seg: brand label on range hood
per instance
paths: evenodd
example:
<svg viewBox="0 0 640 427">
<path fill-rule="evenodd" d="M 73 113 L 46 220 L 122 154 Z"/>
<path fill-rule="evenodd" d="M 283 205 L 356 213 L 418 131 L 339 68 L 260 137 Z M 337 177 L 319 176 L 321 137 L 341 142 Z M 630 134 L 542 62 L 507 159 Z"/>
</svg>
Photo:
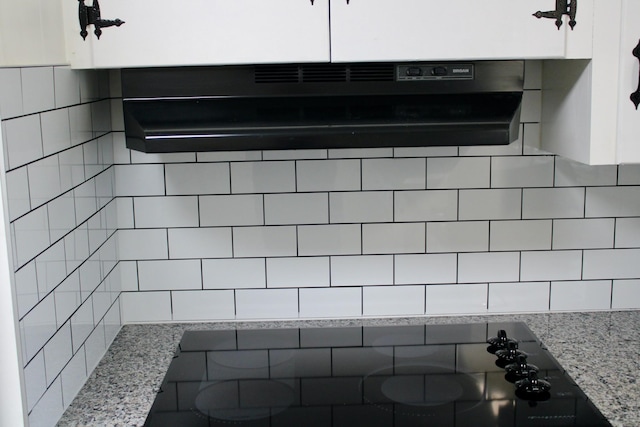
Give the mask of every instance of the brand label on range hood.
<svg viewBox="0 0 640 427">
<path fill-rule="evenodd" d="M 473 64 L 405 64 L 403 65 L 398 65 L 396 77 L 397 81 L 452 80 L 474 80 L 474 68 Z"/>
</svg>

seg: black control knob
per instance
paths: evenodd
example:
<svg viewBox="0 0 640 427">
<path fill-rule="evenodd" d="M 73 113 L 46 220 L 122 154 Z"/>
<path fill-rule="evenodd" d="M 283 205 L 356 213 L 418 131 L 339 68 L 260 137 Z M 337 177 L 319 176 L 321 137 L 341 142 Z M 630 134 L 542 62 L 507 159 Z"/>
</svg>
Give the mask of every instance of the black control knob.
<svg viewBox="0 0 640 427">
<path fill-rule="evenodd" d="M 517 357 L 522 355 L 526 358 L 526 354 L 518 349 L 518 343 L 512 340 L 507 342 L 507 347 L 503 349 L 496 351 L 495 354 L 498 358 L 497 364 L 502 367 L 504 367 L 508 364 L 512 363 L 516 361 Z"/>
<path fill-rule="evenodd" d="M 508 338 L 507 334 L 505 330 L 499 330 L 496 336 L 488 339 L 487 342 L 491 346 L 487 349 L 490 353 L 495 354 L 499 350 L 506 349 L 509 342 L 516 342 L 515 340 Z"/>
<path fill-rule="evenodd" d="M 520 380 L 515 382 L 516 390 L 516 395 L 521 398 L 529 400 L 547 400 L 550 396 L 551 384 L 547 381 L 538 378 L 538 373 L 534 370 L 530 370 L 526 378 Z"/>
<path fill-rule="evenodd" d="M 422 76 L 423 74 L 423 72 L 421 68 L 419 67 L 408 67 L 406 70 L 406 75 L 409 76 Z"/>
<path fill-rule="evenodd" d="M 448 71 L 446 67 L 440 66 L 435 66 L 437 67 L 433 67 L 431 71 L 432 76 L 444 76 L 448 75 Z"/>
<path fill-rule="evenodd" d="M 506 374 L 505 378 L 511 382 L 515 382 L 521 379 L 528 377 L 531 371 L 538 372 L 539 368 L 536 366 L 527 362 L 527 358 L 524 354 L 520 354 L 522 355 L 517 356 L 515 362 L 505 366 Z"/>
</svg>

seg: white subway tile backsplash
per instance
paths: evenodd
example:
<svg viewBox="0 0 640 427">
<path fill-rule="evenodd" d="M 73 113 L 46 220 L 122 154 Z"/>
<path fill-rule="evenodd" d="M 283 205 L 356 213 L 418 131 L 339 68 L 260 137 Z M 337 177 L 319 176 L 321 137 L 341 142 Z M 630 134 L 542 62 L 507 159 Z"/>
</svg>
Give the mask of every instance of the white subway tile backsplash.
<svg viewBox="0 0 640 427">
<path fill-rule="evenodd" d="M 542 89 L 542 73 L 543 61 L 539 60 L 528 60 L 523 64 L 525 65 L 524 82 L 524 89 Z"/>
<path fill-rule="evenodd" d="M 495 188 L 516 187 L 549 187 L 553 186 L 554 157 L 550 156 L 529 156 L 515 157 L 495 157 L 491 159 L 491 187 Z"/>
<path fill-rule="evenodd" d="M 393 148 L 355 148 L 353 149 L 346 148 L 342 149 L 332 149 L 328 150 L 328 158 L 368 158 L 393 157 Z"/>
<path fill-rule="evenodd" d="M 55 104 L 56 108 L 66 107 L 80 103 L 80 82 L 79 75 L 80 71 L 73 70 L 67 66 L 60 66 L 53 69 L 54 75 Z"/>
<path fill-rule="evenodd" d="M 471 314 L 485 313 L 487 310 L 487 284 L 451 284 L 449 285 L 432 285 L 426 287 L 426 314 L 432 315 Z"/>
<path fill-rule="evenodd" d="M 146 164 L 140 165 L 119 165 L 115 166 L 116 176 L 116 196 L 143 196 L 164 195 L 165 191 L 164 178 L 164 165 Z"/>
<path fill-rule="evenodd" d="M 64 367 L 70 360 L 73 354 L 72 353 L 71 326 L 68 321 L 51 339 L 44 347 L 44 354 L 47 385 L 50 385 L 58 376 Z"/>
<path fill-rule="evenodd" d="M 67 191 L 81 184 L 85 181 L 85 177 L 83 151 L 82 146 L 78 146 L 74 148 L 66 150 L 58 154 L 60 169 L 60 178 L 62 191 Z"/>
<path fill-rule="evenodd" d="M 57 156 L 51 156 L 30 164 L 28 167 L 29 181 L 29 192 L 32 206 L 39 206 L 49 201 L 61 193 L 60 168 Z"/>
<path fill-rule="evenodd" d="M 31 411 L 46 389 L 46 378 L 44 358 L 44 353 L 40 352 L 24 369 L 24 376 L 27 405 L 28 410 Z"/>
<path fill-rule="evenodd" d="M 552 228 L 552 220 L 525 220 L 523 221 L 495 221 L 491 222 L 490 231 L 490 251 L 535 250 L 551 250 Z"/>
<path fill-rule="evenodd" d="M 540 123 L 541 119 L 542 101 L 542 90 L 524 90 L 522 100 L 521 114 L 520 121 L 524 123 L 528 123 L 531 122 L 536 123 Z"/>
<path fill-rule="evenodd" d="M 414 189 L 426 189 L 426 163 L 425 159 L 417 158 L 396 158 L 392 159 L 366 159 L 362 160 L 362 190 L 391 190 Z"/>
<path fill-rule="evenodd" d="M 523 143 L 523 155 L 548 155 L 549 153 L 545 152 L 540 149 L 541 143 L 541 127 L 539 123 L 527 123 L 522 125 L 521 139 Z"/>
<path fill-rule="evenodd" d="M 550 310 L 555 311 L 568 311 L 591 310 L 605 310 L 610 308 L 611 300 L 611 290 L 612 284 L 610 280 L 602 281 L 583 281 L 551 282 Z"/>
<path fill-rule="evenodd" d="M 470 146 L 460 147 L 460 156 L 514 156 L 521 155 L 523 150 L 522 143 L 523 131 L 522 129 L 523 125 L 520 125 L 518 137 L 516 140 L 507 145 L 490 145 L 484 146 L 480 145 L 476 146 Z"/>
<path fill-rule="evenodd" d="M 353 160 L 309 160 L 296 162 L 297 191 L 301 192 L 318 191 L 357 191 L 361 189 L 361 173 L 360 160 L 355 159 Z"/>
<path fill-rule="evenodd" d="M 51 294 L 42 300 L 21 320 L 20 324 L 23 335 L 22 337 L 25 348 L 24 360 L 27 361 L 33 358 L 55 332 L 57 328 L 56 325 L 55 304 L 53 295 Z"/>
<path fill-rule="evenodd" d="M 3 119 L 9 119 L 23 114 L 22 90 L 21 75 L 20 68 L 0 68 L 0 117 Z"/>
<path fill-rule="evenodd" d="M 63 415 L 64 411 L 62 395 L 61 382 L 60 380 L 56 380 L 47 390 L 31 413 L 29 415 L 29 426 L 34 427 L 51 427 L 55 425 L 57 420 Z"/>
<path fill-rule="evenodd" d="M 232 256 L 232 249 L 231 228 L 178 228 L 178 229 L 168 229 L 169 258 L 173 259 L 186 258 L 220 258 Z"/>
<path fill-rule="evenodd" d="M 358 286 L 381 285 L 392 285 L 394 282 L 394 260 L 392 255 L 380 255 L 376 256 L 337 256 L 331 257 L 331 286 Z"/>
<path fill-rule="evenodd" d="M 293 258 L 273 258 L 267 259 L 266 269 L 267 279 L 267 287 L 272 288 L 289 287 L 293 288 L 314 287 L 320 287 L 329 286 L 330 283 L 329 274 L 330 269 L 328 257 L 297 257 Z"/>
<path fill-rule="evenodd" d="M 61 373 L 61 378 L 64 408 L 69 405 L 80 390 L 87 378 L 85 353 L 82 351 L 78 351 L 73 357 Z"/>
<path fill-rule="evenodd" d="M 38 289 L 41 300 L 44 297 L 66 278 L 67 274 L 66 267 L 66 259 L 64 243 L 62 240 L 50 247 L 36 258 L 36 268 L 38 280 Z"/>
<path fill-rule="evenodd" d="M 449 222 L 427 223 L 427 244 L 426 248 L 428 253 L 447 252 L 474 252 L 487 251 L 489 247 L 489 221 L 470 221 L 468 222 Z"/>
<path fill-rule="evenodd" d="M 96 326 L 87 339 L 84 346 L 87 367 L 87 371 L 90 372 L 96 367 L 106 350 L 106 346 L 104 328 L 104 324 L 101 323 Z"/>
<path fill-rule="evenodd" d="M 640 216 L 640 186 L 636 187 L 603 187 L 587 188 L 586 193 L 586 198 L 585 217 L 635 217 Z"/>
<path fill-rule="evenodd" d="M 219 194 L 226 194 L 230 193 L 230 184 L 229 165 L 226 163 L 192 163 L 188 164 L 165 164 L 166 182 L 167 195 L 186 195 Z"/>
<path fill-rule="evenodd" d="M 393 224 L 364 224 L 362 227 L 362 240 L 363 254 L 384 254 L 407 253 L 425 253 L 426 247 L 425 223 L 395 223 Z"/>
<path fill-rule="evenodd" d="M 428 189 L 447 189 L 470 188 L 488 188 L 490 185 L 490 168 L 491 162 L 489 157 L 454 157 L 452 158 L 427 158 L 426 183 Z"/>
<path fill-rule="evenodd" d="M 39 298 L 35 262 L 35 260 L 23 266 L 20 270 L 15 272 L 15 286 L 18 309 L 18 315 L 20 319 L 39 302 Z"/>
<path fill-rule="evenodd" d="M 613 282 L 611 306 L 612 309 L 635 309 L 640 306 L 640 280 L 614 280 Z"/>
<path fill-rule="evenodd" d="M 340 224 L 336 225 L 320 225 L 298 226 L 298 256 L 328 255 L 342 255 L 361 254 L 362 250 L 361 231 L 361 225 L 357 224 L 349 224 L 343 225 Z"/>
<path fill-rule="evenodd" d="M 167 231 L 163 229 L 141 229 L 137 230 L 118 230 L 118 248 L 121 260 L 168 259 Z"/>
<path fill-rule="evenodd" d="M 85 301 L 98 286 L 102 278 L 100 264 L 97 255 L 94 254 L 80 266 L 78 270 L 80 277 L 80 287 L 82 300 Z"/>
<path fill-rule="evenodd" d="M 332 223 L 358 223 L 381 222 L 393 222 L 393 192 L 341 192 L 339 193 L 331 193 L 329 197 L 330 219 Z"/>
<path fill-rule="evenodd" d="M 300 316 L 307 318 L 356 317 L 362 315 L 362 288 L 355 287 L 353 288 L 328 288 L 300 289 L 299 303 Z"/>
<path fill-rule="evenodd" d="M 635 279 L 640 277 L 640 249 L 608 249 L 603 250 L 584 250 L 583 279 Z"/>
<path fill-rule="evenodd" d="M 168 165 L 174 163 L 195 162 L 196 158 L 195 153 L 147 153 L 139 152 L 135 150 L 131 150 L 130 155 L 131 159 L 131 163 L 138 164 L 145 164 L 164 163 Z M 192 192 L 187 194 L 193 194 Z"/>
<path fill-rule="evenodd" d="M 558 156 L 556 157 L 555 178 L 555 186 L 559 187 L 582 186 L 610 186 L 616 184 L 617 176 L 617 167 L 608 165 L 602 166 L 590 166 L 583 164 Z"/>
<path fill-rule="evenodd" d="M 514 219 L 520 219 L 521 215 L 521 198 L 522 190 L 518 189 L 479 189 L 477 190 L 460 190 L 459 199 L 459 220 L 481 220 Z"/>
<path fill-rule="evenodd" d="M 291 161 L 266 161 L 264 162 L 239 162 L 231 164 L 231 189 L 232 193 L 263 193 L 294 192 L 296 189 L 296 181 L 295 162 Z"/>
<path fill-rule="evenodd" d="M 59 109 L 46 112 L 40 114 L 43 146 L 44 155 L 49 155 L 63 150 L 71 146 L 70 122 L 68 109 Z"/>
<path fill-rule="evenodd" d="M 454 221 L 457 219 L 458 207 L 458 192 L 455 190 L 428 190 L 426 191 L 398 191 L 394 192 L 394 218 L 396 222 L 427 221 Z"/>
<path fill-rule="evenodd" d="M 299 194 L 268 194 L 264 196 L 264 208 L 265 224 L 270 225 L 303 224 L 326 224 L 329 220 L 329 208 L 328 195 L 325 193 L 309 193 Z"/>
<path fill-rule="evenodd" d="M 122 316 L 123 323 L 158 322 L 170 321 L 172 319 L 171 304 L 171 296 L 169 291 L 163 292 L 123 292 L 120 297 L 121 298 Z"/>
<path fill-rule="evenodd" d="M 450 157 L 458 155 L 459 148 L 454 146 L 441 146 L 435 147 L 393 147 L 394 157 L 398 158 L 407 157 Z"/>
<path fill-rule="evenodd" d="M 79 272 L 76 271 L 68 276 L 54 291 L 54 295 L 56 311 L 56 322 L 58 327 L 65 323 L 80 305 L 82 301 L 80 290 L 80 279 Z"/>
<path fill-rule="evenodd" d="M 73 190 L 76 214 L 76 221 L 79 225 L 83 223 L 97 211 L 97 197 L 95 185 L 95 180 L 89 180 L 84 183 Z"/>
<path fill-rule="evenodd" d="M 17 258 L 16 260 L 19 267 L 50 246 L 48 218 L 46 205 L 41 207 L 32 211 L 14 222 L 14 229 L 15 247 Z"/>
<path fill-rule="evenodd" d="M 640 185 L 640 165 L 636 164 L 623 164 L 618 166 L 618 185 Z"/>
<path fill-rule="evenodd" d="M 533 252 L 522 252 L 521 257 L 521 281 L 578 280 L 581 278 L 582 266 L 582 251 L 535 251 Z"/>
<path fill-rule="evenodd" d="M 495 252 L 493 253 L 460 253 L 458 256 L 458 283 L 465 283 L 490 282 L 509 282 L 518 281 L 520 270 L 519 266 L 520 260 L 520 254 L 513 252 Z"/>
<path fill-rule="evenodd" d="M 492 313 L 534 312 L 540 312 L 549 310 L 550 282 L 520 282 L 518 283 L 493 283 L 489 284 L 488 311 Z"/>
<path fill-rule="evenodd" d="M 547 189 L 523 189 L 523 213 L 522 215 L 524 219 L 541 219 L 564 218 L 584 218 L 585 192 L 584 188 L 551 188 Z"/>
<path fill-rule="evenodd" d="M 250 290 L 239 290 L 235 291 L 236 297 L 236 319 L 279 319 L 294 318 L 298 317 L 298 289 L 252 289 Z"/>
<path fill-rule="evenodd" d="M 28 180 L 27 167 L 23 167 L 6 173 L 6 181 L 9 216 L 9 220 L 12 221 L 30 211 L 31 207 L 29 193 L 29 184 Z"/>
<path fill-rule="evenodd" d="M 262 288 L 266 287 L 266 267 L 264 258 L 248 258 L 244 259 L 211 259 L 202 261 L 204 289 L 227 289 L 250 288 Z"/>
<path fill-rule="evenodd" d="M 90 104 L 80 104 L 72 107 L 68 109 L 69 113 L 71 140 L 71 147 L 88 141 L 94 138 L 94 134 L 92 125 L 91 108 Z"/>
<path fill-rule="evenodd" d="M 606 219 L 558 219 L 553 221 L 553 249 L 583 249 L 612 248 L 614 240 L 614 219 Z"/>
<path fill-rule="evenodd" d="M 9 168 L 12 169 L 37 160 L 43 156 L 42 137 L 39 115 L 30 115 L 4 121 L 3 120 L 5 141 L 7 151 Z"/>
<path fill-rule="evenodd" d="M 426 284 L 449 283 L 455 283 L 457 275 L 457 258 L 456 254 L 412 254 L 408 255 L 395 255 L 395 284 Z"/>
<path fill-rule="evenodd" d="M 262 195 L 227 195 L 223 196 L 199 196 L 200 226 L 227 226 L 264 225 L 264 201 Z"/>
<path fill-rule="evenodd" d="M 403 315 L 420 315 L 425 313 L 425 286 L 376 286 L 362 288 L 363 297 L 363 315 L 368 316 Z"/>
<path fill-rule="evenodd" d="M 24 114 L 30 114 L 55 108 L 54 79 L 53 67 L 30 67 L 21 69 L 22 87 L 22 95 Z"/>
<path fill-rule="evenodd" d="M 56 241 L 71 232 L 77 225 L 76 221 L 75 202 L 73 196 L 73 192 L 70 191 L 64 194 L 50 202 L 47 207 L 48 212 L 49 228 L 50 238 L 52 242 Z"/>
<path fill-rule="evenodd" d="M 326 149 L 297 149 L 295 150 L 267 150 L 262 152 L 262 160 L 298 160 L 321 159 L 327 159 L 328 154 Z"/>
<path fill-rule="evenodd" d="M 89 256 L 89 245 L 88 228 L 86 224 L 77 228 L 64 238 L 67 267 L 67 271 L 71 272 L 78 268 Z"/>
<path fill-rule="evenodd" d="M 197 196 L 172 196 L 168 197 L 138 197 L 134 198 L 134 215 L 136 228 L 184 227 L 193 227 L 199 225 L 198 201 Z"/>
<path fill-rule="evenodd" d="M 263 227 L 233 227 L 233 246 L 234 256 L 239 258 L 248 257 L 282 256 L 295 256 L 297 247 L 296 236 L 296 227 L 292 226 L 267 226 Z"/>
<path fill-rule="evenodd" d="M 618 218 L 615 222 L 615 248 L 629 248 L 640 247 L 640 218 Z"/>
<path fill-rule="evenodd" d="M 202 290 L 198 291 L 176 291 L 171 293 L 172 299 L 173 321 L 197 321 L 223 319 L 232 319 L 235 317 L 234 294 L 234 290 Z"/>
<path fill-rule="evenodd" d="M 141 291 L 181 290 L 188 289 L 202 289 L 202 281 L 201 264 L 200 260 L 163 260 L 161 261 L 138 261 L 138 267 L 139 287 Z"/>
<path fill-rule="evenodd" d="M 245 161 L 257 161 L 262 160 L 262 151 L 233 151 L 229 152 L 197 152 L 197 162 L 222 162 Z"/>
</svg>

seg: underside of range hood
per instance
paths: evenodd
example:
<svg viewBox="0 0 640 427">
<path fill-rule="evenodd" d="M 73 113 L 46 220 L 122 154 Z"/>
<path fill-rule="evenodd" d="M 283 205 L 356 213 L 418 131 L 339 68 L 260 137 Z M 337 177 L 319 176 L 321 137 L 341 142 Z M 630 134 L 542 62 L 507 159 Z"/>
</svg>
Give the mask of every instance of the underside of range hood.
<svg viewBox="0 0 640 427">
<path fill-rule="evenodd" d="M 347 64 L 295 64 L 122 70 L 122 77 L 127 147 L 138 151 L 159 153 L 176 152 L 293 149 L 489 145 L 507 144 L 517 139 L 523 81 L 523 63 L 519 61 L 488 61 L 475 63 Z"/>
</svg>

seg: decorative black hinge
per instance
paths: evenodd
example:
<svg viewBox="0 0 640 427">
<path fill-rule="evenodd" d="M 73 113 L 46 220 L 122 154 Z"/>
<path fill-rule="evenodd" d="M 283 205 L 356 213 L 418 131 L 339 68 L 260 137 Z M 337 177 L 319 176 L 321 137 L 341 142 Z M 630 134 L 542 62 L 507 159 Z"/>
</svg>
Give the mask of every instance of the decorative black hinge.
<svg viewBox="0 0 640 427">
<path fill-rule="evenodd" d="M 95 29 L 94 32 L 98 39 L 99 39 L 102 33 L 102 28 L 114 26 L 118 27 L 126 22 L 119 19 L 109 20 L 101 19 L 100 12 L 100 8 L 98 0 L 93 0 L 93 6 L 85 6 L 85 0 L 79 0 L 79 21 L 81 30 L 80 34 L 85 40 L 88 34 L 87 29 L 87 25 L 94 25 Z"/>
<path fill-rule="evenodd" d="M 634 104 L 637 110 L 640 104 L 640 71 L 638 79 L 639 81 L 637 90 L 631 94 L 630 98 L 631 100 Z M 640 40 L 638 44 L 633 50 L 632 53 L 640 62 Z"/>
<path fill-rule="evenodd" d="M 556 19 L 555 23 L 558 29 L 559 30 L 563 23 L 563 15 L 566 15 L 570 17 L 569 24 L 572 30 L 573 30 L 576 24 L 577 0 L 556 0 L 556 8 L 554 11 L 550 11 L 544 12 L 538 11 L 532 15 L 539 19 L 544 18 Z"/>
</svg>

